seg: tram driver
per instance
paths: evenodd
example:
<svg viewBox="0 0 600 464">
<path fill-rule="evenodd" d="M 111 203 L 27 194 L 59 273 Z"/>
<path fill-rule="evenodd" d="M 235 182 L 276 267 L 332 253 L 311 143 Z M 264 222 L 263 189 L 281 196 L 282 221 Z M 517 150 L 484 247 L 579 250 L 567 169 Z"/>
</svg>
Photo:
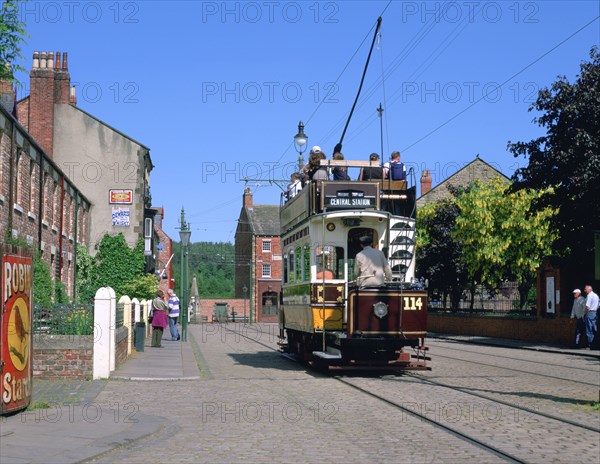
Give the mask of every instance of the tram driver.
<svg viewBox="0 0 600 464">
<path fill-rule="evenodd" d="M 362 250 L 356 255 L 354 267 L 354 273 L 357 283 L 360 287 L 371 286 L 380 286 L 384 284 L 385 280 L 391 281 L 392 277 L 392 273 L 391 268 L 385 256 L 382 251 L 375 249 L 371 246 L 373 242 L 372 237 L 368 236 L 359 237 L 359 240 Z"/>
</svg>

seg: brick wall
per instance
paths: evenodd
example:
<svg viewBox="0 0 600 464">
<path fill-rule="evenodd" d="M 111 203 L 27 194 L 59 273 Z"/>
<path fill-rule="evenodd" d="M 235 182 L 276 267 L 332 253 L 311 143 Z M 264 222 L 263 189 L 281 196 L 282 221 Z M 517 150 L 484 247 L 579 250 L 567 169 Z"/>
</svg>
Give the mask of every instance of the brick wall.
<svg viewBox="0 0 600 464">
<path fill-rule="evenodd" d="M 117 331 L 115 337 L 115 341 L 116 345 L 115 350 L 115 367 L 119 367 L 121 365 L 127 360 L 128 338 L 129 331 L 127 327 L 120 327 Z"/>
<path fill-rule="evenodd" d="M 93 371 L 93 336 L 78 336 L 64 335 L 60 336 L 42 335 L 34 335 L 33 340 L 33 352 L 32 357 L 34 377 L 47 380 L 68 379 L 86 380 L 91 379 Z"/>
<path fill-rule="evenodd" d="M 238 315 L 243 316 L 244 310 L 244 298 L 240 299 L 200 299 L 199 303 L 200 311 L 199 315 L 196 318 L 197 322 L 202 322 L 202 316 L 205 316 L 208 322 L 211 322 L 214 310 L 215 303 L 228 303 L 228 315 L 233 307 Z M 246 301 L 246 316 L 249 317 L 249 313 L 250 303 L 248 299 Z"/>
<path fill-rule="evenodd" d="M 541 318 L 529 320 L 454 315 L 448 314 L 428 314 L 428 328 L 430 332 L 479 336 L 499 338 L 503 338 L 568 346 L 573 344 L 575 333 L 575 320 L 560 317 L 551 319 Z"/>
</svg>

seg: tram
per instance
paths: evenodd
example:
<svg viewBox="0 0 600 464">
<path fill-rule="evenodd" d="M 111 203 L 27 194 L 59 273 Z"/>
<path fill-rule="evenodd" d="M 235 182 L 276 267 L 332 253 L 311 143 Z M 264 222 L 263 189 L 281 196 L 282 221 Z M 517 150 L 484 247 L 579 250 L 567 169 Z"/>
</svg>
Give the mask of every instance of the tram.
<svg viewBox="0 0 600 464">
<path fill-rule="evenodd" d="M 413 178 L 409 187 L 406 180 L 340 181 L 315 181 L 307 183 L 298 194 L 281 205 L 280 213 L 283 262 L 282 302 L 278 314 L 280 345 L 283 351 L 299 357 L 314 366 L 335 369 L 381 370 L 388 369 L 429 369 L 425 342 L 427 322 L 427 295 L 420 283 L 414 279 L 415 259 L 416 190 Z M 353 274 L 355 257 L 361 250 L 359 237 L 372 236 L 373 247 L 381 249 L 388 258 L 394 278 L 379 287 L 366 287 Z M 336 166 L 355 167 L 376 166 L 378 162 L 341 160 L 322 160 L 321 164 L 331 168 Z"/>
</svg>

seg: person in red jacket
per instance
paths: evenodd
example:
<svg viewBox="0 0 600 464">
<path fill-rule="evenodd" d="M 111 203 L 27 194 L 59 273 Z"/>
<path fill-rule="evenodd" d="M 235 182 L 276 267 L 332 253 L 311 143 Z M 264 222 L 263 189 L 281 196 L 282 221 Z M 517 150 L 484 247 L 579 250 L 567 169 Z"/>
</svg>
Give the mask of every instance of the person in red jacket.
<svg viewBox="0 0 600 464">
<path fill-rule="evenodd" d="M 169 308 L 164 298 L 164 292 L 161 290 L 157 290 L 156 297 L 152 302 L 152 311 L 153 309 L 152 325 L 153 326 L 151 347 L 162 347 L 162 337 L 164 328 L 168 326 L 168 318 Z"/>
</svg>

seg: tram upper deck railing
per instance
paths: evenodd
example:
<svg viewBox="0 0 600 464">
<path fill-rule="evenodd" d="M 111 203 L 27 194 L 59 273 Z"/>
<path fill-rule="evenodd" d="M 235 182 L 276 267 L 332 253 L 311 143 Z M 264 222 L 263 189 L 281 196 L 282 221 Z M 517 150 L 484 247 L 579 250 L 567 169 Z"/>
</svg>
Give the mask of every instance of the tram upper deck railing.
<svg viewBox="0 0 600 464">
<path fill-rule="evenodd" d="M 330 211 L 345 211 L 368 210 L 383 211 L 398 216 L 415 217 L 416 190 L 414 186 L 408 187 L 406 180 L 379 180 L 349 181 L 339 181 L 323 180 L 307 182 L 295 197 L 291 198 L 283 204 L 280 213 L 281 230 L 283 234 L 312 215 Z M 380 166 L 378 162 L 343 160 L 322 160 L 321 165 L 329 167 L 359 167 Z"/>
</svg>

